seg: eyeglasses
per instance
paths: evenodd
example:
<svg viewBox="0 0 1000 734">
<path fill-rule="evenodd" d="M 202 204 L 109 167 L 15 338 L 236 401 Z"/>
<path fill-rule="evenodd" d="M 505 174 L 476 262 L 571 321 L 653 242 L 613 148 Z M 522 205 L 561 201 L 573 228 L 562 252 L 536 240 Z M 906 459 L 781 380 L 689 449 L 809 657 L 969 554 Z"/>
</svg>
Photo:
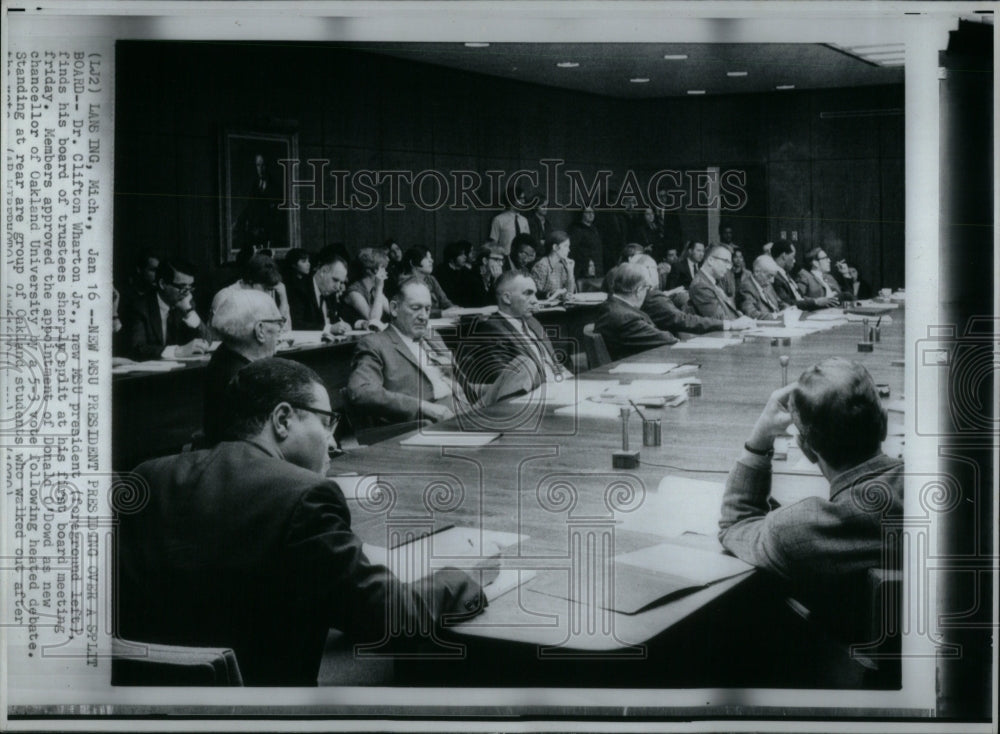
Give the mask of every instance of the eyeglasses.
<svg viewBox="0 0 1000 734">
<path fill-rule="evenodd" d="M 263 319 L 259 320 L 259 323 L 272 323 L 277 324 L 280 326 L 284 326 L 287 321 L 286 317 L 278 317 L 280 318 L 267 319 Z"/>
<path fill-rule="evenodd" d="M 170 283 L 170 286 L 175 289 L 184 294 L 192 293 L 195 289 L 195 284 L 184 284 Z"/>
<path fill-rule="evenodd" d="M 731 267 L 733 264 L 732 260 L 724 258 L 715 255 L 711 255 L 710 259 L 715 259 L 720 261 Z"/>
<path fill-rule="evenodd" d="M 828 255 L 824 255 L 817 258 L 820 261 L 830 261 L 830 257 Z"/>
<path fill-rule="evenodd" d="M 341 419 L 341 414 L 336 412 L 326 410 L 304 405 L 299 403 L 289 402 L 289 405 L 296 409 L 303 410 L 328 418 L 324 425 L 331 433 L 336 429 Z"/>
</svg>

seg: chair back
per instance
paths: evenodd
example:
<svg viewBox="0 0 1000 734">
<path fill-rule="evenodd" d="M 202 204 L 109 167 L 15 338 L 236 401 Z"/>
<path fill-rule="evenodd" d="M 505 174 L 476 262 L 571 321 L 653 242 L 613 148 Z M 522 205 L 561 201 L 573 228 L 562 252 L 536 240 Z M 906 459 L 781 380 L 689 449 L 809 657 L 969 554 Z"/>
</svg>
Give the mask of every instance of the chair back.
<svg viewBox="0 0 1000 734">
<path fill-rule="evenodd" d="M 234 651 L 229 648 L 206 648 L 158 644 L 112 638 L 112 662 L 111 685 L 158 686 L 243 686 L 243 681 Z"/>
<path fill-rule="evenodd" d="M 599 367 L 612 361 L 602 336 L 594 330 L 594 324 L 591 323 L 584 326 L 583 331 L 585 349 L 590 369 Z"/>
</svg>

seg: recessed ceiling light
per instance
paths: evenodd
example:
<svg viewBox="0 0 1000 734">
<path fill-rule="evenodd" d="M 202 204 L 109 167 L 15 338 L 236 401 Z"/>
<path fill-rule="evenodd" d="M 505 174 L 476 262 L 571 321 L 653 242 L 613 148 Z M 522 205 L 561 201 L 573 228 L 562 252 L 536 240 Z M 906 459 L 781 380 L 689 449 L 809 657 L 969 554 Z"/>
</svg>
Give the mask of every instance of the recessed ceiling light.
<svg viewBox="0 0 1000 734">
<path fill-rule="evenodd" d="M 578 62 L 566 61 L 556 63 L 558 68 L 576 68 L 580 65 Z"/>
<path fill-rule="evenodd" d="M 687 94 L 692 95 L 702 95 L 706 94 L 706 90 L 687 90 Z"/>
<path fill-rule="evenodd" d="M 662 57 L 666 60 L 684 60 L 688 59 L 688 54 L 667 54 Z"/>
<path fill-rule="evenodd" d="M 780 85 L 776 86 L 777 91 L 778 90 L 790 90 L 795 88 L 795 85 L 789 84 L 785 84 L 787 85 Z"/>
<path fill-rule="evenodd" d="M 746 71 L 728 71 L 727 74 L 728 77 L 746 77 L 749 73 Z"/>
<path fill-rule="evenodd" d="M 485 42 L 466 42 L 464 45 L 469 48 L 482 48 L 489 47 L 491 43 Z"/>
<path fill-rule="evenodd" d="M 632 83 L 647 83 L 651 80 L 648 78 L 636 77 L 638 78 L 631 78 L 630 81 Z"/>
</svg>

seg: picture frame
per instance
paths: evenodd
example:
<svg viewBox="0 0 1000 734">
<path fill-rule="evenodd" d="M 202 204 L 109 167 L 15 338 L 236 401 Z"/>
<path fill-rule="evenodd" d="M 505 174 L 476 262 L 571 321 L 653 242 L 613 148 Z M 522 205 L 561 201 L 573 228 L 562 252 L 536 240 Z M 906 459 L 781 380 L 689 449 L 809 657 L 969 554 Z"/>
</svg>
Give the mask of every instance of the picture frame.
<svg viewBox="0 0 1000 734">
<path fill-rule="evenodd" d="M 285 192 L 282 167 L 277 161 L 298 159 L 298 132 L 291 127 L 256 130 L 228 126 L 220 132 L 219 162 L 220 210 L 220 264 L 234 261 L 243 248 L 270 249 L 277 258 L 292 248 L 300 247 L 301 239 L 300 215 L 297 208 L 282 208 Z"/>
</svg>

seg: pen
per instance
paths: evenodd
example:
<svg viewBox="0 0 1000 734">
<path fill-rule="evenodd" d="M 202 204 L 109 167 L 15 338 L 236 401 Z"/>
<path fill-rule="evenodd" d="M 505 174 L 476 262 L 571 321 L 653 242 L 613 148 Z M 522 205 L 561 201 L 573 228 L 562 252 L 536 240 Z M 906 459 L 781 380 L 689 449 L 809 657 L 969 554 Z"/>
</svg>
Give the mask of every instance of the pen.
<svg viewBox="0 0 1000 734">
<path fill-rule="evenodd" d="M 406 544 L 417 541 L 435 534 L 454 528 L 454 524 L 447 524 L 428 532 L 417 536 L 411 539 L 399 542 L 391 546 L 390 549 L 394 549 Z"/>
<path fill-rule="evenodd" d="M 628 401 L 629 403 L 643 421 L 647 419 L 635 403 L 630 399 Z"/>
</svg>

